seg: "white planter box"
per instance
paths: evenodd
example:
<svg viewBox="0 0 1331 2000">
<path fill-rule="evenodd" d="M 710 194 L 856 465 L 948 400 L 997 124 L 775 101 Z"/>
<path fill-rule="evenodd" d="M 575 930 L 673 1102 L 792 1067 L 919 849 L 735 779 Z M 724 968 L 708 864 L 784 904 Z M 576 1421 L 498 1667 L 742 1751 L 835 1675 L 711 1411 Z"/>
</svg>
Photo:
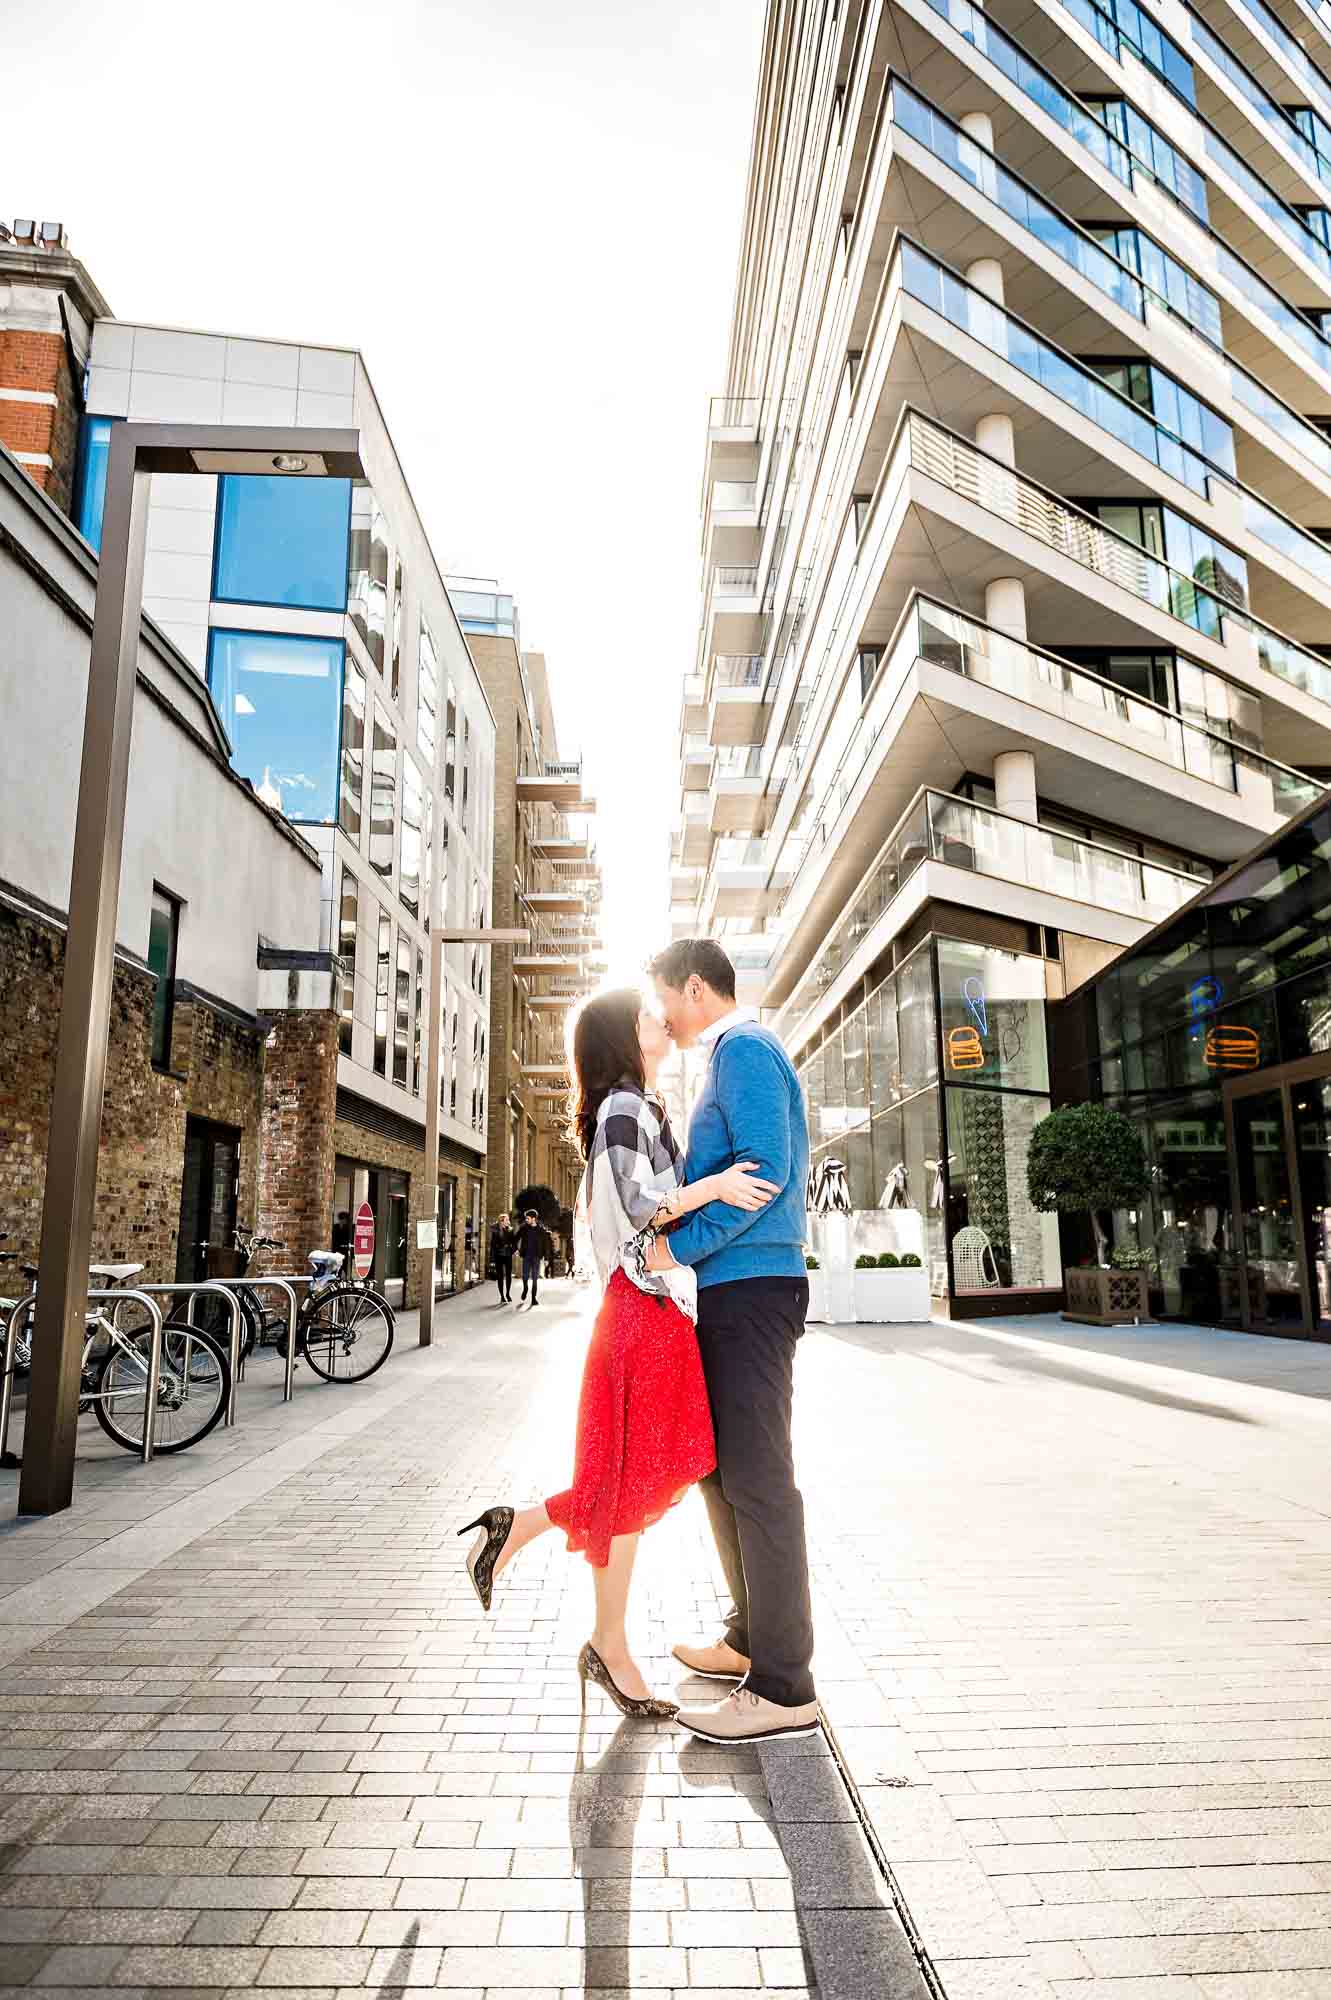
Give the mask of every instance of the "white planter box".
<svg viewBox="0 0 1331 2000">
<path fill-rule="evenodd" d="M 808 1323 L 827 1324 L 852 1324 L 855 1317 L 852 1274 L 845 1270 L 820 1269 L 806 1272 L 810 1289 L 810 1300 L 807 1318 Z"/>
<path fill-rule="evenodd" d="M 927 1323 L 931 1316 L 931 1303 L 927 1270 L 923 1268 L 894 1268 L 856 1269 L 852 1274 L 854 1321 L 869 1323 Z"/>
<path fill-rule="evenodd" d="M 808 1323 L 829 1324 L 827 1273 L 820 1268 L 806 1273 L 809 1290 Z"/>
</svg>

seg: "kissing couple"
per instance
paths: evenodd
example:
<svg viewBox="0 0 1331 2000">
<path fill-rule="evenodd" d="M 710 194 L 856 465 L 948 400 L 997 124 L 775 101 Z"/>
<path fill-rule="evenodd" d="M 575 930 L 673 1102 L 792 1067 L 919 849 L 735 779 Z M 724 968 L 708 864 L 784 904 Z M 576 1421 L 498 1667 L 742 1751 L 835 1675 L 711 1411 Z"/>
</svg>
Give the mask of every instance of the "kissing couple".
<svg viewBox="0 0 1331 2000">
<path fill-rule="evenodd" d="M 593 1566 L 595 1629 L 577 1660 L 585 1712 L 587 1682 L 595 1682 L 625 1716 L 672 1720 L 711 1743 L 755 1741 L 809 1733 L 820 1724 L 812 1674 L 813 1636 L 802 1498 L 795 1482 L 791 1440 L 793 1365 L 809 1302 L 803 1242 L 809 1145 L 799 1080 L 778 1038 L 736 1003 L 734 968 L 719 943 L 701 938 L 676 941 L 650 963 L 656 1009 L 634 988 L 588 999 L 572 1026 L 573 1129 L 586 1165 L 578 1209 L 590 1232 L 603 1294 L 584 1365 L 571 1486 L 533 1506 L 491 1505 L 461 1533 L 477 1531 L 466 1565 L 484 1611 L 497 1582 L 526 1545 L 555 1528 Z M 713 1642 L 675 1644 L 674 1657 L 693 1674 L 734 1685 L 718 1706 L 682 1708 L 652 1694 L 629 1650 L 625 1615 L 639 1538 L 693 1483 L 701 1484 L 732 1604 L 722 1635 Z M 654 1086 L 671 1042 L 708 1048 L 707 1069 L 682 1154 Z"/>
</svg>

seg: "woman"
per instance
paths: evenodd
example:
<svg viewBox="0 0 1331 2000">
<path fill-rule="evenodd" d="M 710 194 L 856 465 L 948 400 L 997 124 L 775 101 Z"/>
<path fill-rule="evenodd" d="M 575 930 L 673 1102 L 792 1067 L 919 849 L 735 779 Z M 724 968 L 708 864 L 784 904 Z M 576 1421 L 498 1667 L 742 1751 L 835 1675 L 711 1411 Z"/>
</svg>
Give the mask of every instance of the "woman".
<svg viewBox="0 0 1331 2000">
<path fill-rule="evenodd" d="M 652 1230 L 715 1199 L 748 1211 L 762 1207 L 778 1190 L 744 1161 L 684 1188 L 681 1156 L 655 1088 L 658 1067 L 671 1046 L 666 1030 L 631 988 L 593 998 L 578 1012 L 573 1035 L 573 1126 L 586 1166 L 579 1206 L 587 1220 L 604 1293 L 585 1363 L 577 1426 L 573 1483 L 569 1489 L 525 1510 L 495 1505 L 459 1532 L 479 1531 L 466 1565 L 484 1610 L 489 1611 L 493 1581 L 528 1543 L 556 1526 L 592 1566 L 597 1610 L 594 1633 L 577 1661 L 584 1706 L 588 1679 L 595 1680 L 624 1715 L 670 1719 L 677 1705 L 653 1698 L 629 1650 L 625 1626 L 627 1599 L 639 1535 L 716 1464 L 712 1427 L 695 1335 L 696 1287 L 691 1270 L 648 1274 L 644 1261 Z"/>
</svg>

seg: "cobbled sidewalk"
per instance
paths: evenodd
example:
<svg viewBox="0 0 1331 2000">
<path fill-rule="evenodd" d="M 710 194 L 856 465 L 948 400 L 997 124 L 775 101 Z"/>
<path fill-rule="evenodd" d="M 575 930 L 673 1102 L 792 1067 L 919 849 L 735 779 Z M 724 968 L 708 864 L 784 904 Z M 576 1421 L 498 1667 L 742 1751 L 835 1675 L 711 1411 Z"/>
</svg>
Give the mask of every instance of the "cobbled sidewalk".
<svg viewBox="0 0 1331 2000">
<path fill-rule="evenodd" d="M 808 1921 L 847 1994 L 912 1996 L 924 1990 L 818 1738 L 773 1760 L 772 1798 L 754 1752 L 706 1747 L 667 1727 L 622 1722 L 594 1689 L 581 1733 L 575 1656 L 590 1627 L 590 1579 L 551 1537 L 525 1554 L 481 1618 L 463 1570 L 458 1526 L 491 1500 L 534 1497 L 565 1483 L 589 1299 L 553 1285 L 539 1313 L 514 1317 L 481 1292 L 441 1312 L 435 1348 L 396 1354 L 375 1382 L 281 1409 L 252 1403 L 250 1445 L 272 1440 L 272 1463 L 244 1461 L 245 1420 L 180 1459 L 144 1469 L 120 1455 L 89 1467 L 65 1531 L 76 1554 L 43 1586 L 29 1572 L 58 1557 L 58 1523 L 9 1523 L 0 1545 L 16 1563 L 6 1604 L 38 1620 L 4 1667 L 0 1747 L 0 1992 L 236 1994 L 271 1987 L 322 1999 L 436 1986 L 479 2000 L 742 1993 L 812 2000 Z M 669 1637 L 714 1629 L 719 1609 L 696 1498 L 644 1539 L 635 1631 L 647 1672 L 665 1688 Z M 173 1478 L 189 1480 L 172 1506 L 151 1506 Z M 812 1915 L 797 1914 L 793 1867 Z"/>
<path fill-rule="evenodd" d="M 949 2000 L 1328 2000 L 1331 1977 L 1331 1350 L 1320 1345 L 1158 1326 L 1100 1332 L 1044 1321 L 810 1331 L 800 1356 L 797 1445 L 812 1534 L 820 1688 L 896 1881 Z"/>
</svg>

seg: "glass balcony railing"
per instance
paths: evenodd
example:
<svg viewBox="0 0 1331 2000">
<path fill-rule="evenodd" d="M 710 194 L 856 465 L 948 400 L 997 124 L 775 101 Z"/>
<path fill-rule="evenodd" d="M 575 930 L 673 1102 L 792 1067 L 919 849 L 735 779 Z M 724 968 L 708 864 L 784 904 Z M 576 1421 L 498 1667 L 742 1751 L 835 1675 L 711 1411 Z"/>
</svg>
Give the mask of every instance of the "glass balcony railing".
<svg viewBox="0 0 1331 2000">
<path fill-rule="evenodd" d="M 1263 0 L 1238 0 L 1238 5 L 1243 8 L 1277 47 L 1290 67 L 1307 89 L 1309 97 L 1319 105 L 1324 116 L 1331 117 L 1331 83 Z"/>
<path fill-rule="evenodd" d="M 758 573 L 755 565 L 734 566 L 726 565 L 715 565 L 711 573 L 710 595 L 714 601 L 739 597 L 750 597 L 756 594 Z"/>
<path fill-rule="evenodd" d="M 1284 335 L 1324 377 L 1331 381 L 1331 345 L 1303 315 L 1290 305 L 1249 266 L 1236 256 L 1221 239 L 1216 239 L 1217 270 L 1245 299 L 1278 325 Z"/>
<path fill-rule="evenodd" d="M 1274 396 L 1259 380 L 1231 360 L 1229 371 L 1235 401 L 1278 434 L 1292 448 L 1316 467 L 1331 482 L 1331 439 Z"/>
<path fill-rule="evenodd" d="M 947 793 L 923 789 L 892 830 L 842 918 L 780 1012 L 773 1026 L 785 1036 L 844 970 L 867 935 L 922 864 L 930 860 L 1124 914 L 1150 926 L 1175 912 L 1205 886 L 1205 880 L 1048 828 L 1030 824 Z"/>
<path fill-rule="evenodd" d="M 1196 13 L 1189 16 L 1193 43 L 1227 79 L 1258 117 L 1299 159 L 1313 177 L 1331 187 L 1331 162 L 1325 159 L 1249 71 Z"/>
<path fill-rule="evenodd" d="M 892 79 L 891 116 L 893 123 L 973 186 L 1101 292 L 1137 319 L 1145 320 L 1145 297 L 1142 281 L 995 159 L 993 154 L 967 137 L 952 121 L 896 78 Z"/>
<path fill-rule="evenodd" d="M 1171 568 L 1056 496 L 982 453 L 968 441 L 910 409 L 880 482 L 880 492 L 895 487 L 907 466 L 918 469 L 1083 566 L 1209 638 L 1223 642 L 1223 620 L 1233 619 L 1241 629 L 1253 632 L 1262 665 L 1301 690 L 1331 704 L 1331 665 L 1212 593 L 1192 577 Z"/>
<path fill-rule="evenodd" d="M 763 681 L 764 659 L 762 655 L 718 655 L 715 660 L 710 682 L 710 692 L 714 693 L 719 689 L 748 689 L 760 687 Z"/>
<path fill-rule="evenodd" d="M 713 429 L 738 428 L 754 428 L 760 423 L 761 399 L 752 397 L 715 396 L 710 399 L 709 418 L 709 427 Z"/>
<path fill-rule="evenodd" d="M 712 485 L 712 512 L 752 510 L 757 504 L 757 482 L 744 482 L 717 480 Z"/>
<path fill-rule="evenodd" d="M 1300 216 L 1277 196 L 1271 188 L 1255 174 L 1214 129 L 1206 126 L 1203 136 L 1208 157 L 1220 165 L 1288 242 L 1293 250 L 1315 265 L 1331 281 L 1331 252 L 1307 226 Z"/>
<path fill-rule="evenodd" d="M 1244 520 L 1250 533 L 1317 578 L 1331 590 L 1331 548 L 1271 508 L 1252 492 L 1245 490 L 1243 494 Z"/>
<path fill-rule="evenodd" d="M 916 659 L 928 661 L 1069 722 L 1079 723 L 1169 767 L 1245 800 L 1254 813 L 1272 812 L 1283 820 L 1305 809 L 1323 790 L 1315 780 L 1071 663 L 925 597 L 917 596 L 904 614 L 896 636 L 829 775 L 824 779 L 815 758 L 812 779 L 818 796 L 799 833 L 782 844 L 781 862 L 792 874 L 782 910 L 788 924 L 797 921 L 819 877 L 819 863 L 844 830 L 837 825 L 866 768 L 890 743 L 890 718 L 899 699 L 903 675 Z"/>
<path fill-rule="evenodd" d="M 1085 418 L 1206 498 L 1210 488 L 1206 461 L 1141 408 L 905 238 L 899 248 L 899 275 L 903 289 L 1053 394 Z"/>
</svg>

